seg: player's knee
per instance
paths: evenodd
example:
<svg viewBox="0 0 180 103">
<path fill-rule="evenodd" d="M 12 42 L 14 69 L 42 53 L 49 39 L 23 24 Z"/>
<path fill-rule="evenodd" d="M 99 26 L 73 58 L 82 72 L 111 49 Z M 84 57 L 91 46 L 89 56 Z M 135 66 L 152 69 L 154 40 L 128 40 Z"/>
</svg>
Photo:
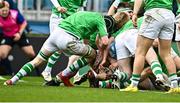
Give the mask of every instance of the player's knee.
<svg viewBox="0 0 180 103">
<path fill-rule="evenodd" d="M 0 58 L 3 59 L 7 58 L 7 56 L 8 54 L 4 52 L 0 52 Z"/>
<path fill-rule="evenodd" d="M 93 60 L 96 56 L 96 51 L 92 48 L 89 46 L 88 50 L 85 56 L 87 58 L 93 58 Z"/>
<path fill-rule="evenodd" d="M 30 52 L 29 51 L 28 55 L 30 58 L 34 58 L 36 55 L 34 51 Z"/>
</svg>

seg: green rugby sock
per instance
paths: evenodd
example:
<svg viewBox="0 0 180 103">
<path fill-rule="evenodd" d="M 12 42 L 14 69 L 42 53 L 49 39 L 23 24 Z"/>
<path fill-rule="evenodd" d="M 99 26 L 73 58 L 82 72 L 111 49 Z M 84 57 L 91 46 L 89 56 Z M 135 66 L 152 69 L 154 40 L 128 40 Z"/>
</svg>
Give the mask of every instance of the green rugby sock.
<svg viewBox="0 0 180 103">
<path fill-rule="evenodd" d="M 65 69 L 62 73 L 63 76 L 65 76 L 69 74 L 75 73 L 81 68 L 87 65 L 88 64 L 87 60 L 83 57 L 81 58 L 76 61 L 71 65 Z"/>
<path fill-rule="evenodd" d="M 169 75 L 169 79 L 171 82 L 171 87 L 174 88 L 178 87 L 177 75 L 178 74 L 174 73 Z"/>
<path fill-rule="evenodd" d="M 132 74 L 131 81 L 131 85 L 137 87 L 140 79 L 140 74 Z"/>
<path fill-rule="evenodd" d="M 51 72 L 54 65 L 59 58 L 60 57 L 60 53 L 58 52 L 54 52 L 56 53 L 52 54 L 48 60 L 48 62 L 44 71 L 47 72 Z"/>
<path fill-rule="evenodd" d="M 11 80 L 14 84 L 16 82 L 20 79 L 34 70 L 34 66 L 30 63 L 26 63 L 19 71 Z"/>
<path fill-rule="evenodd" d="M 160 61 L 153 61 L 151 64 L 151 69 L 153 73 L 156 77 L 157 79 L 158 76 L 163 74 L 161 66 L 159 62 Z"/>
</svg>

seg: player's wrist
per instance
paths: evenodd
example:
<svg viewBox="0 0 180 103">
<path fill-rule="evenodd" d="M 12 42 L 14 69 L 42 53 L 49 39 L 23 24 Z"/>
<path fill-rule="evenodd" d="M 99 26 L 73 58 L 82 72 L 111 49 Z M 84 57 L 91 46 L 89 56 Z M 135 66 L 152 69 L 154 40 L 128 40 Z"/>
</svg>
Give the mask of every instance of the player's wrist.
<svg viewBox="0 0 180 103">
<path fill-rule="evenodd" d="M 20 32 L 16 32 L 20 35 L 22 35 L 22 32 L 18 31 Z"/>
<path fill-rule="evenodd" d="M 135 12 L 134 13 L 133 11 L 133 15 L 136 16 L 139 14 Z"/>
<path fill-rule="evenodd" d="M 60 11 L 62 7 L 60 6 L 56 7 L 57 10 Z"/>
</svg>

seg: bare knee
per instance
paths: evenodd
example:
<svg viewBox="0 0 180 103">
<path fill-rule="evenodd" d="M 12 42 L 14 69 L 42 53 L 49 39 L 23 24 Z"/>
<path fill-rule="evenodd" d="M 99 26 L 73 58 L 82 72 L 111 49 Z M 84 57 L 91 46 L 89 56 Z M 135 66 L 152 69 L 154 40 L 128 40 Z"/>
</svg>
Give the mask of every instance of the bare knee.
<svg viewBox="0 0 180 103">
<path fill-rule="evenodd" d="M 28 51 L 30 52 L 26 52 L 27 56 L 30 58 L 34 58 L 36 55 L 34 51 Z"/>
<path fill-rule="evenodd" d="M 2 52 L 4 51 L 0 52 L 0 59 L 4 59 L 7 58 L 8 54 L 7 52 Z"/>
<path fill-rule="evenodd" d="M 22 47 L 22 49 L 26 55 L 30 58 L 34 58 L 36 55 L 34 51 L 32 46 L 24 46 L 26 47 Z"/>
</svg>

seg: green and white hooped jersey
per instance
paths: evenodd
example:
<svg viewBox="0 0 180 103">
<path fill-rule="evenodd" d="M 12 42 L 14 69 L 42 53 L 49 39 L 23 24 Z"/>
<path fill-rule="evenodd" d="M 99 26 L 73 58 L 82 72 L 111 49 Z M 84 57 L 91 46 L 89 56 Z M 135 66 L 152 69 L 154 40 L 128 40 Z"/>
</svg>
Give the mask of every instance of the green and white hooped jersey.
<svg viewBox="0 0 180 103">
<path fill-rule="evenodd" d="M 75 13 L 63 20 L 61 22 L 58 26 L 64 29 L 68 32 L 73 33 L 71 34 L 81 39 L 87 39 L 89 40 L 91 35 L 93 35 L 96 31 L 98 35 L 99 34 L 100 37 L 106 36 L 108 34 L 107 32 L 106 25 L 104 20 L 104 16 L 102 14 L 95 12 L 82 11 Z"/>
<path fill-rule="evenodd" d="M 83 3 L 87 0 L 58 0 L 58 2 L 60 5 L 61 6 L 67 8 L 67 12 L 63 13 L 59 13 L 59 11 L 57 11 L 56 7 L 53 7 L 52 9 L 52 13 L 57 14 L 55 15 L 61 16 L 61 18 L 65 19 L 67 17 L 73 14 L 74 13 L 76 13 L 79 9 L 81 7 L 85 4 Z"/>
<path fill-rule="evenodd" d="M 144 9 L 145 7 L 145 10 L 148 10 L 154 8 L 163 8 L 167 9 L 172 10 L 172 4 L 173 0 L 144 0 L 145 5 Z"/>
</svg>

